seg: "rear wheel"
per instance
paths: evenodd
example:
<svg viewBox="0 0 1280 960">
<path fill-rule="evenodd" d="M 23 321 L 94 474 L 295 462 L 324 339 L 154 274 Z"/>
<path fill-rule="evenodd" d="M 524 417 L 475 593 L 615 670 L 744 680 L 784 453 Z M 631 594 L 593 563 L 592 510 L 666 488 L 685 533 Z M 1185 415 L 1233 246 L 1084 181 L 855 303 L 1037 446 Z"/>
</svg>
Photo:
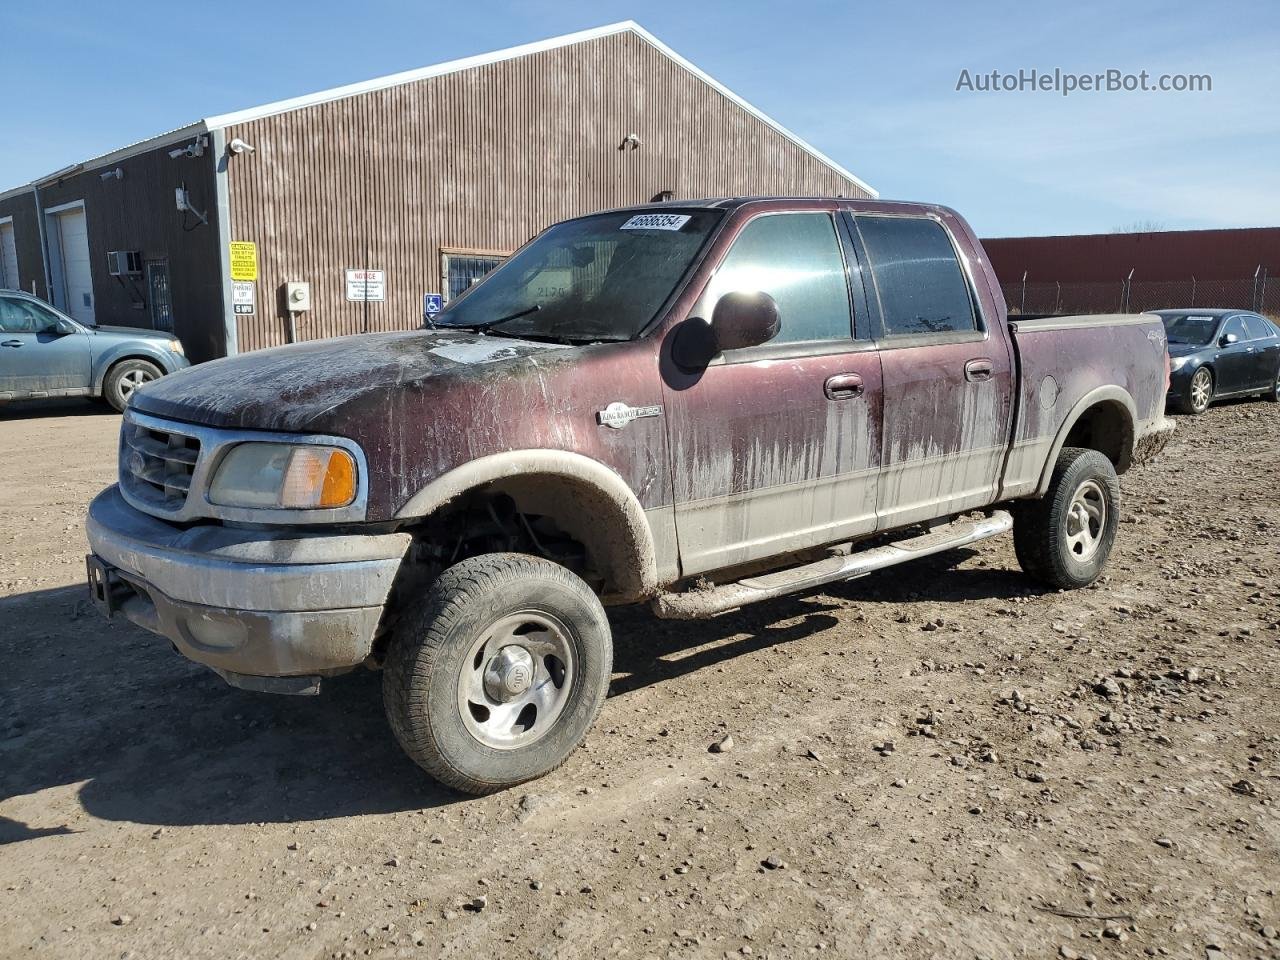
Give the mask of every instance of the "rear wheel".
<svg viewBox="0 0 1280 960">
<path fill-rule="evenodd" d="M 1017 558 L 1023 571 L 1051 586 L 1063 589 L 1075 589 L 1086 586 L 1098 578 L 1109 556 L 1118 530 L 1120 499 L 1119 483 L 1111 462 L 1097 450 L 1065 447 L 1059 456 L 1048 491 L 1041 500 L 1017 502 L 1014 514 L 1014 541 Z"/>
<path fill-rule="evenodd" d="M 1265 398 L 1272 402 L 1280 402 L 1280 367 L 1278 367 L 1272 382 L 1270 390 L 1264 394 Z"/>
<path fill-rule="evenodd" d="M 1212 371 L 1205 367 L 1201 367 L 1194 372 L 1178 401 L 1177 407 L 1181 412 L 1193 415 L 1199 415 L 1207 409 L 1212 399 L 1214 390 L 1214 380 Z"/>
<path fill-rule="evenodd" d="M 488 554 L 465 560 L 446 570 L 396 625 L 386 660 L 383 684 L 384 704 L 390 726 L 406 754 L 439 781 L 473 795 L 489 793 L 545 775 L 561 765 L 585 737 L 605 699 L 612 667 L 612 645 L 609 624 L 598 598 L 579 577 L 550 560 L 518 554 Z"/>
<path fill-rule="evenodd" d="M 108 403 L 119 412 L 123 412 L 134 392 L 142 386 L 163 376 L 163 371 L 153 363 L 137 358 L 120 362 L 110 369 L 105 379 L 103 394 Z"/>
</svg>

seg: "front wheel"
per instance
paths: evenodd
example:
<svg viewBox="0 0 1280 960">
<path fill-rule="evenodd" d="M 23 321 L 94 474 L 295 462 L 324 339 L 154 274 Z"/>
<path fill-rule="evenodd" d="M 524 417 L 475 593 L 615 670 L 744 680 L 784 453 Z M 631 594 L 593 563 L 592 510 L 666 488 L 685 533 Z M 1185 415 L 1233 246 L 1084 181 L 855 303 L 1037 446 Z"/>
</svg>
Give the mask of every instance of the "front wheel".
<svg viewBox="0 0 1280 960">
<path fill-rule="evenodd" d="M 469 794 L 487 794 L 545 775 L 561 765 L 585 737 L 603 703 L 612 671 L 612 640 L 608 622 L 598 598 L 580 578 L 552 561 L 520 554 L 488 554 L 464 560 L 446 570 L 396 625 L 386 660 L 383 682 L 384 709 L 396 738 L 408 756 L 440 782 Z"/>
<path fill-rule="evenodd" d="M 1016 556 L 1024 572 L 1049 585 L 1061 589 L 1077 589 L 1088 585 L 1099 577 L 1112 549 L 1118 529 L 1120 501 L 1119 485 L 1113 465 L 1102 453 L 1090 449 L 1064 448 L 1057 461 L 1048 491 L 1042 499 L 1017 502 L 1014 513 L 1014 540 Z"/>
<path fill-rule="evenodd" d="M 154 364 L 144 360 L 133 359 L 120 362 L 110 369 L 105 380 L 103 394 L 108 403 L 118 412 L 123 412 L 134 392 L 142 386 L 163 376 L 163 371 Z"/>
<path fill-rule="evenodd" d="M 1214 389 L 1214 380 L 1212 372 L 1207 367 L 1201 367 L 1195 371 L 1178 399 L 1177 407 L 1181 412 L 1193 415 L 1203 414 L 1212 400 Z"/>
</svg>

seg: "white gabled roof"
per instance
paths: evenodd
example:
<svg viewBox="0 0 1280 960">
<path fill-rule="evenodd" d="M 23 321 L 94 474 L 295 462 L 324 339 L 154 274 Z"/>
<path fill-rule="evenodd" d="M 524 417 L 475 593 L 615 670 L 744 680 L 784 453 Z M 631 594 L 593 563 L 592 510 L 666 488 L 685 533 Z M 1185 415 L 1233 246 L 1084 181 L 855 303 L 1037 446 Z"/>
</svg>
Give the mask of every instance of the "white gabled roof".
<svg viewBox="0 0 1280 960">
<path fill-rule="evenodd" d="M 194 137 L 207 132 L 307 107 L 564 47 L 608 36 L 629 32 L 639 37 L 722 95 L 767 125 L 824 164 L 855 183 L 875 198 L 879 193 L 858 177 L 737 95 L 669 47 L 634 21 L 629 20 L 609 25 L 364 81 L 208 118 L 76 165 L 82 169 L 94 169 L 110 165 L 137 153 Z M 52 175 L 0 194 L 1 199 L 54 179 Z"/>
</svg>

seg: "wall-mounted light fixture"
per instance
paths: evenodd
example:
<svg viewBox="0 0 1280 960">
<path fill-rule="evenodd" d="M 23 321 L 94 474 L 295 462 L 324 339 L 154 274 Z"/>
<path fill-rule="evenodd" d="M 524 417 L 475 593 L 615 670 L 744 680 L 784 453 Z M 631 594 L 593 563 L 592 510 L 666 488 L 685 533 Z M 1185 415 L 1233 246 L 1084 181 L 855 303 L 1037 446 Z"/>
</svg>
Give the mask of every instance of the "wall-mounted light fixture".
<svg viewBox="0 0 1280 960">
<path fill-rule="evenodd" d="M 255 152 L 256 148 L 242 139 L 237 137 L 232 139 L 228 145 L 228 150 L 232 153 L 238 155 L 248 152 Z"/>
<path fill-rule="evenodd" d="M 621 151 L 629 148 L 634 151 L 640 147 L 643 141 L 637 133 L 631 132 L 622 141 L 618 148 Z"/>
<path fill-rule="evenodd" d="M 104 182 L 111 179 L 122 180 L 124 173 L 121 167 L 115 167 L 117 168 L 100 173 L 100 179 Z"/>
</svg>

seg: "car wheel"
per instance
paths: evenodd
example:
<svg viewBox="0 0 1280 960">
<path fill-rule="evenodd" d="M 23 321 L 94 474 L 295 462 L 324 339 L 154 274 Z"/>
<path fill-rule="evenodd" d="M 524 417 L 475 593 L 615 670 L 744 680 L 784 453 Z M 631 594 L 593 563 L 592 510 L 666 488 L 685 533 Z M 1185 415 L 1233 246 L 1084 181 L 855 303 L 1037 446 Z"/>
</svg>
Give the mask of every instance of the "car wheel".
<svg viewBox="0 0 1280 960">
<path fill-rule="evenodd" d="M 130 398 L 138 388 L 163 376 L 163 371 L 153 363 L 144 360 L 133 359 L 120 362 L 110 369 L 105 380 L 103 394 L 108 403 L 119 412 L 123 412 L 128 404 Z"/>
<path fill-rule="evenodd" d="M 1280 367 L 1278 367 L 1269 391 L 1264 394 L 1265 398 L 1272 402 L 1280 402 Z"/>
<path fill-rule="evenodd" d="M 612 643 L 609 624 L 599 600 L 585 582 L 563 567 L 545 559 L 518 554 L 487 554 L 462 561 L 446 570 L 396 624 L 386 658 L 383 682 L 384 709 L 394 734 L 408 756 L 441 783 L 470 794 L 491 793 L 545 775 L 560 766 L 585 737 L 605 699 L 612 669 Z"/>
<path fill-rule="evenodd" d="M 1206 367 L 1200 367 L 1193 374 L 1179 399 L 1178 407 L 1180 411 L 1187 414 L 1196 415 L 1202 414 L 1208 407 L 1212 401 L 1214 390 L 1214 378 L 1211 370 Z"/>
<path fill-rule="evenodd" d="M 1039 500 L 1021 501 L 1014 505 L 1014 540 L 1016 556 L 1023 571 L 1054 588 L 1077 589 L 1088 585 L 1099 577 L 1113 547 L 1119 524 L 1120 488 L 1113 465 L 1102 453 L 1090 449 L 1064 448 L 1059 457 L 1046 495 Z"/>
</svg>

